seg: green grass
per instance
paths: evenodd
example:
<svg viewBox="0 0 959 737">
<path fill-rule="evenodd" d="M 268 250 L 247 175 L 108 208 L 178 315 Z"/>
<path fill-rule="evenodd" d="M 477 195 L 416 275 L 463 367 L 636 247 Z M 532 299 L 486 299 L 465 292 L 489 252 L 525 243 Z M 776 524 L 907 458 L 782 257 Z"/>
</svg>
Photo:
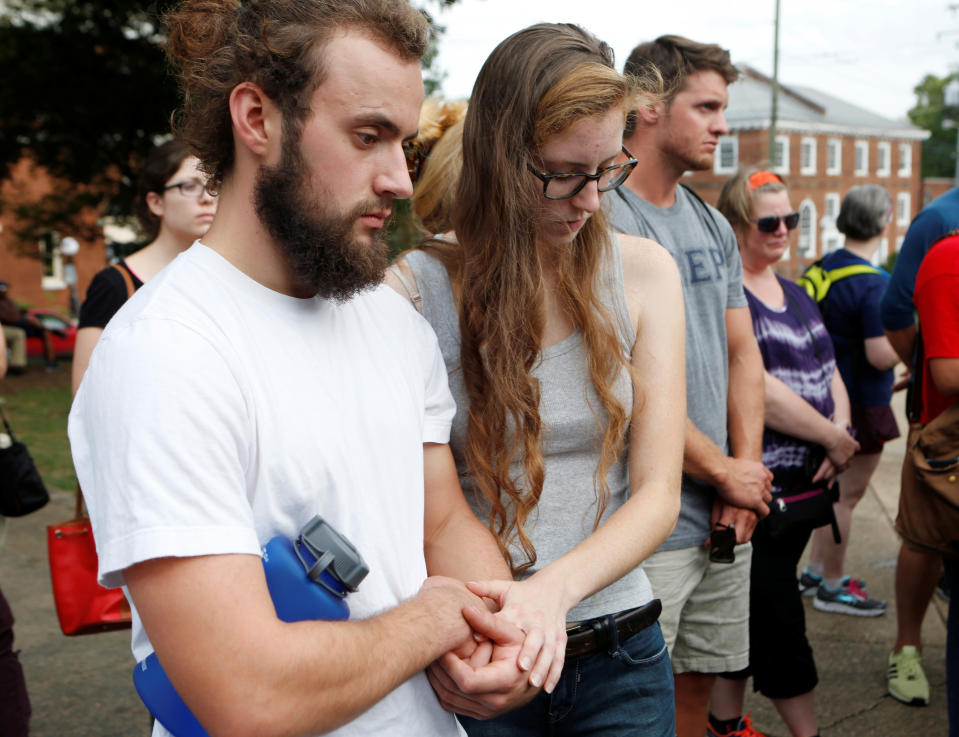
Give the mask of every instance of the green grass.
<svg viewBox="0 0 959 737">
<path fill-rule="evenodd" d="M 45 483 L 50 490 L 71 491 L 75 489 L 76 482 L 67 435 L 67 420 L 71 403 L 70 374 L 71 367 L 69 361 L 61 361 L 60 370 L 52 374 L 45 374 L 42 364 L 31 364 L 26 374 L 0 380 L 0 397 L 4 399 L 3 410 L 18 440 L 26 444 Z"/>
</svg>

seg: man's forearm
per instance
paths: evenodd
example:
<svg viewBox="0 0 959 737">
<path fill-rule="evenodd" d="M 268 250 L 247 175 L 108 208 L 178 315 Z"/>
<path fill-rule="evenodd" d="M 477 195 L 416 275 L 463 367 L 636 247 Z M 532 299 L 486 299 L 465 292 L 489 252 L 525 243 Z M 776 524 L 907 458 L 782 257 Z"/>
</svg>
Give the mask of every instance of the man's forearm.
<svg viewBox="0 0 959 737">
<path fill-rule="evenodd" d="M 728 424 L 730 455 L 737 458 L 761 461 L 765 398 L 764 371 L 761 355 L 755 341 L 751 345 L 747 344 L 741 347 L 735 356 L 731 356 L 729 371 Z"/>
<path fill-rule="evenodd" d="M 914 324 L 901 330 L 886 330 L 885 334 L 893 348 L 905 365 L 911 370 L 913 365 L 916 341 L 916 328 Z"/>
<path fill-rule="evenodd" d="M 438 530 L 425 541 L 424 552 L 429 576 L 440 575 L 464 581 L 500 579 L 511 580 L 512 575 L 493 535 L 467 507 L 466 513 L 454 515 Z"/>
<path fill-rule="evenodd" d="M 371 618 L 352 622 L 280 622 L 275 616 L 258 557 L 246 555 L 217 555 L 194 558 L 156 559 L 127 569 L 127 583 L 146 630 L 175 688 L 211 734 L 272 736 L 328 731 L 353 719 L 442 654 L 470 639 L 471 629 L 462 616 L 463 607 L 483 605 L 458 582 L 440 581 L 393 609 Z"/>
<path fill-rule="evenodd" d="M 428 443 L 424 447 L 424 472 L 425 492 L 424 523 L 424 552 L 428 575 L 440 575 L 464 581 L 499 579 L 511 580 L 512 576 L 493 534 L 481 523 L 465 500 L 449 445 Z"/>
<path fill-rule="evenodd" d="M 698 429 L 691 420 L 687 418 L 683 462 L 683 472 L 699 481 L 714 487 L 720 486 L 725 483 L 727 471 L 726 464 L 726 454 L 707 436 Z"/>
</svg>

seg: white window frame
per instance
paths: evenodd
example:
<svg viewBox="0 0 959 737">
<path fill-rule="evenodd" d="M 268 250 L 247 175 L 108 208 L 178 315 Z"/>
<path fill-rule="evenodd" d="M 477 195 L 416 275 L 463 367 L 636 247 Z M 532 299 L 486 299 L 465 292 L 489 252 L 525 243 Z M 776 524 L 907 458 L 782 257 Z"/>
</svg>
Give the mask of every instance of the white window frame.
<svg viewBox="0 0 959 737">
<path fill-rule="evenodd" d="M 790 168 L 790 137 L 788 134 L 776 135 L 774 151 L 778 154 L 781 145 L 782 159 L 781 163 L 773 162 L 772 170 L 776 173 L 783 174 L 789 174 Z"/>
<path fill-rule="evenodd" d="M 815 175 L 817 171 L 817 139 L 813 137 L 804 137 L 801 139 L 800 156 L 800 175 Z M 808 150 L 809 155 L 808 158 L 809 164 L 804 163 L 805 154 Z"/>
<path fill-rule="evenodd" d="M 837 175 L 841 174 L 842 166 L 842 140 L 838 138 L 832 138 L 827 141 L 826 175 Z M 829 160 L 834 151 L 834 163 L 830 165 Z"/>
<path fill-rule="evenodd" d="M 891 170 L 891 144 L 887 141 L 879 141 L 877 144 L 877 163 L 876 174 L 881 177 L 886 177 L 890 176 Z"/>
<path fill-rule="evenodd" d="M 873 265 L 877 267 L 882 266 L 888 257 L 889 247 L 889 241 L 888 237 L 883 237 L 880 242 L 880 246 L 874 255 L 872 261 Z"/>
<path fill-rule="evenodd" d="M 844 243 L 844 236 L 838 231 L 834 229 L 827 230 L 829 231 L 824 230 L 822 234 L 822 256 L 840 249 Z"/>
<path fill-rule="evenodd" d="M 869 172 L 869 140 L 859 140 L 854 141 L 854 176 L 867 176 Z"/>
<path fill-rule="evenodd" d="M 799 207 L 800 219 L 798 228 L 797 253 L 798 257 L 813 258 L 816 254 L 817 218 L 815 203 L 808 198 L 803 200 Z"/>
<path fill-rule="evenodd" d="M 839 193 L 833 192 L 829 192 L 824 195 L 824 218 L 827 218 L 831 226 L 834 227 L 841 207 L 841 197 Z"/>
<path fill-rule="evenodd" d="M 65 279 L 63 258 L 58 245 L 53 245 L 59 243 L 59 236 L 55 233 L 50 233 L 38 241 L 38 251 L 43 262 L 47 249 L 51 249 L 50 258 L 50 274 L 46 274 L 46 267 L 44 263 L 44 272 L 41 278 L 41 289 L 48 291 L 64 290 L 67 286 Z"/>
<path fill-rule="evenodd" d="M 901 142 L 898 147 L 899 149 L 899 161 L 898 176 L 903 177 L 911 177 L 912 173 L 912 144 L 909 142 Z"/>
<path fill-rule="evenodd" d="M 895 245 L 895 250 L 897 253 L 901 251 L 902 246 L 904 242 L 904 235 L 896 236 Z"/>
<path fill-rule="evenodd" d="M 898 192 L 896 199 L 896 224 L 899 226 L 908 226 L 911 221 L 911 194 L 908 192 Z"/>
<path fill-rule="evenodd" d="M 713 170 L 715 174 L 732 174 L 736 172 L 739 166 L 738 145 L 738 136 L 734 135 L 720 136 L 714 158 L 714 165 Z M 732 164 L 728 166 L 723 166 L 722 161 L 723 145 L 732 147 Z"/>
</svg>

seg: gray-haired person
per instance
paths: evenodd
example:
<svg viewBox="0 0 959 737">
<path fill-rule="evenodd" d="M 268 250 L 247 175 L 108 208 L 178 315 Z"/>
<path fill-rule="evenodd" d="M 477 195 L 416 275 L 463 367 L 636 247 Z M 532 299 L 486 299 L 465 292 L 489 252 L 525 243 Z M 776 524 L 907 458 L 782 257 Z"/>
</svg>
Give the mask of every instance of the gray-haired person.
<svg viewBox="0 0 959 737">
<path fill-rule="evenodd" d="M 850 397 L 852 425 L 861 447 L 839 479 L 840 497 L 835 509 L 842 540 L 835 544 L 830 528 L 820 528 L 814 533 L 809 562 L 800 579 L 800 586 L 805 596 L 814 596 L 814 607 L 821 611 L 861 616 L 878 616 L 886 612 L 886 603 L 868 597 L 863 580 L 846 575 L 844 565 L 853 509 L 862 497 L 877 466 L 885 442 L 900 435 L 890 406 L 895 365 L 900 360 L 883 331 L 879 313 L 879 304 L 890 275 L 872 263 L 887 232 L 892 212 L 892 199 L 885 189 L 877 185 L 862 185 L 851 188 L 842 202 L 836 225 L 845 238 L 844 247 L 826 256 L 822 262 L 823 269 L 831 274 L 831 285 L 821 305 L 825 324 L 833 340 L 838 367 Z"/>
</svg>

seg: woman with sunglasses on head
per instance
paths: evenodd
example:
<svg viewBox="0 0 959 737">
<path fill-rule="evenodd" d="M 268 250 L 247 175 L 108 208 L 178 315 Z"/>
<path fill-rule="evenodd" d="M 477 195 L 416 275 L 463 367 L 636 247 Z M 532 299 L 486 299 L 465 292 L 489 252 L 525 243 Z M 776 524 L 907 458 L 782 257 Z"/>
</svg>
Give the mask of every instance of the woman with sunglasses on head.
<svg viewBox="0 0 959 737">
<path fill-rule="evenodd" d="M 148 244 L 115 266 L 105 268 L 94 276 L 81 309 L 73 360 L 72 387 L 75 394 L 87 368 L 92 352 L 107 323 L 126 301 L 129 295 L 162 269 L 208 230 L 216 210 L 217 199 L 206 188 L 206 177 L 199 169 L 199 161 L 181 141 L 171 140 L 154 148 L 150 153 L 138 183 L 136 213 Z"/>
<path fill-rule="evenodd" d="M 678 512 L 685 415 L 683 302 L 677 268 L 667 252 L 648 240 L 612 235 L 601 209 L 602 195 L 620 185 L 636 163 L 621 144 L 626 113 L 635 107 L 633 83 L 614 70 L 611 48 L 575 25 L 543 23 L 517 32 L 497 47 L 484 65 L 474 86 L 462 136 L 462 167 L 452 207 L 452 229 L 402 258 L 398 268 L 439 337 L 457 407 L 450 440 L 460 479 L 475 513 L 490 525 L 511 565 L 516 580 L 470 584 L 472 590 L 495 601 L 504 617 L 528 632 L 543 631 L 546 638 L 527 636 L 518 663 L 543 690 L 522 708 L 488 721 L 489 707 L 464 692 L 463 662 L 450 653 L 431 667 L 430 678 L 445 707 L 472 718 L 462 720 L 470 735 L 610 734 L 663 736 L 675 734 L 672 672 L 658 621 L 658 605 L 641 565 L 673 529 Z M 407 294 L 395 272 L 388 277 L 400 294 Z M 541 621 L 528 612 L 546 612 Z"/>
<path fill-rule="evenodd" d="M 765 425 L 762 462 L 774 474 L 772 510 L 778 493 L 832 479 L 848 464 L 858 445 L 849 432 L 850 410 L 848 398 L 836 365 L 832 345 L 817 306 L 800 286 L 777 275 L 773 269 L 789 248 L 790 233 L 799 224 L 799 214 L 793 210 L 786 185 L 777 173 L 752 169 L 739 172 L 724 185 L 717 206 L 735 230 L 743 263 L 743 283 L 765 369 Z M 718 678 L 711 698 L 710 735 L 737 734 L 760 735 L 746 722 L 747 733 L 739 731 L 747 678 L 752 674 L 755 690 L 770 698 L 794 737 L 818 736 L 813 693 L 818 677 L 805 629 L 804 611 L 797 581 L 797 565 L 813 530 L 808 524 L 799 523 L 775 535 L 769 517 L 759 523 L 752 538 L 753 552 L 750 586 L 750 666 L 745 670 Z"/>
</svg>

